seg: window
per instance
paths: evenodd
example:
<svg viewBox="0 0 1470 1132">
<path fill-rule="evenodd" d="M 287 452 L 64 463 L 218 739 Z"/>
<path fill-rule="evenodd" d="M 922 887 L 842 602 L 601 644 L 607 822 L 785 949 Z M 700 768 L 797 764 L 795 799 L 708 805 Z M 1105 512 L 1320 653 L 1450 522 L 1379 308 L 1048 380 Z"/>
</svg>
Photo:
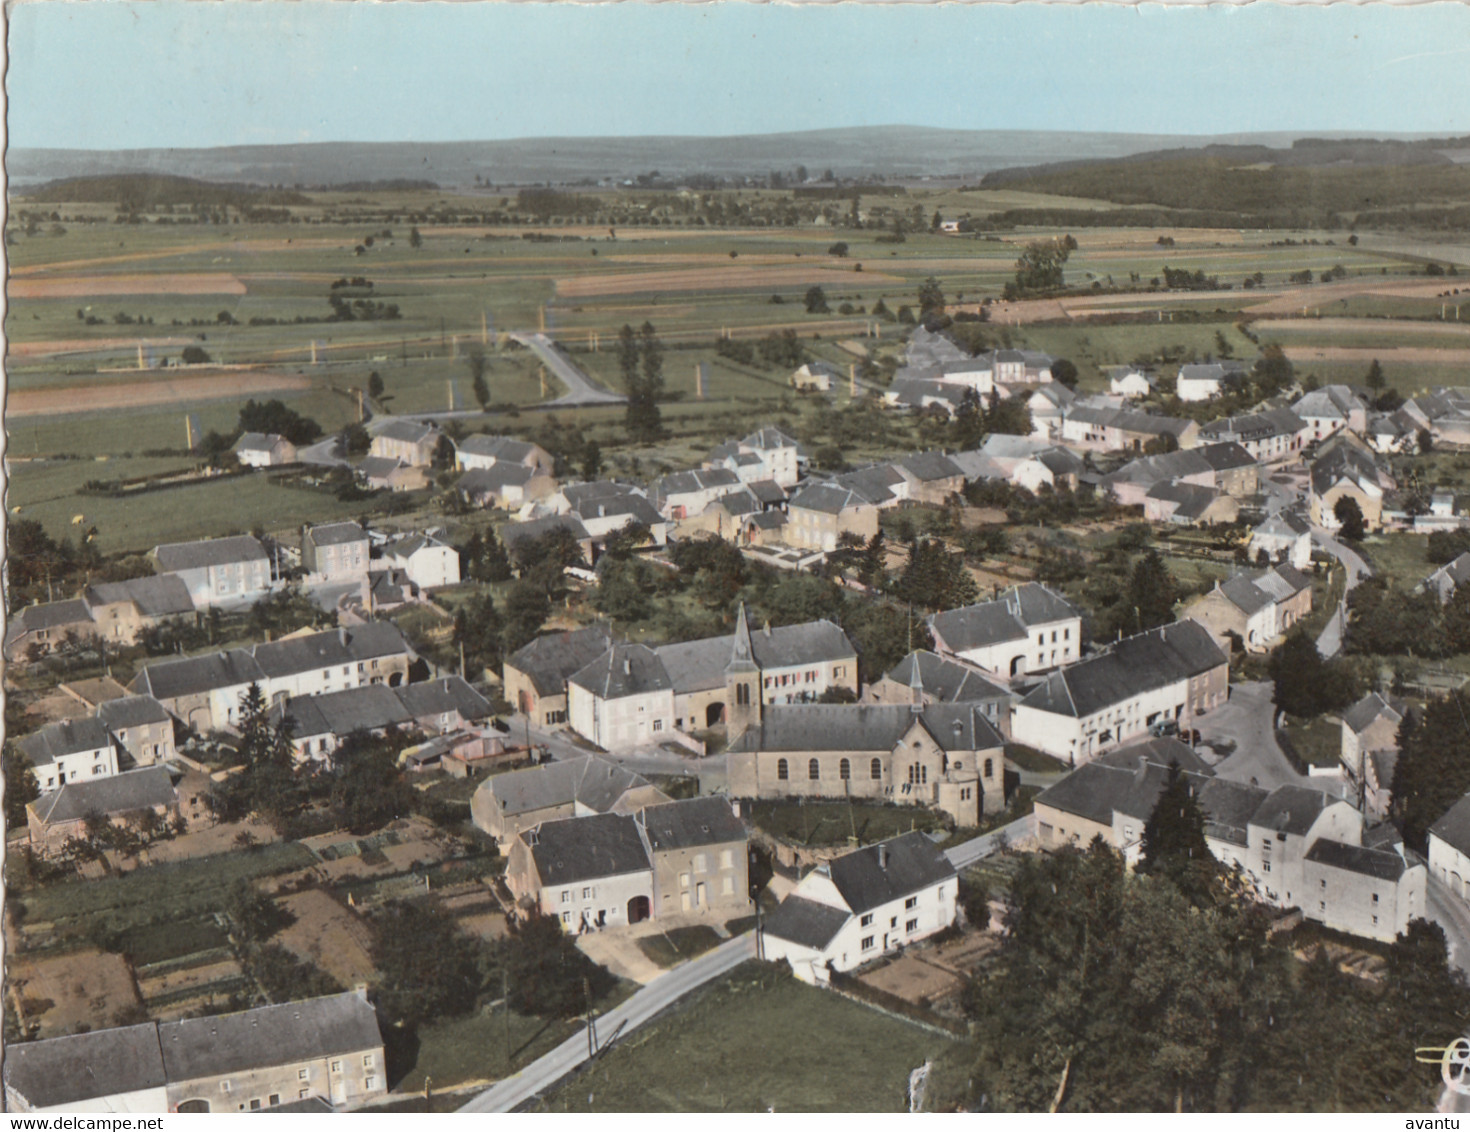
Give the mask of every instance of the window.
<svg viewBox="0 0 1470 1132">
<path fill-rule="evenodd" d="M 298 1070 L 298 1080 L 307 1080 L 309 1077 L 309 1072 L 308 1068 L 304 1067 L 299 1069 Z"/>
<path fill-rule="evenodd" d="M 306 1089 L 298 1090 L 298 1099 L 306 1099 L 310 1097 L 310 1090 Z"/>
<path fill-rule="evenodd" d="M 993 759 L 987 758 L 984 762 L 983 777 L 989 778 L 993 776 Z"/>
<path fill-rule="evenodd" d="M 231 1090 L 231 1084 L 230 1080 L 226 1079 L 220 1082 L 220 1090 L 225 1093 L 229 1093 Z"/>
<path fill-rule="evenodd" d="M 722 850 L 720 856 L 719 868 L 724 869 L 730 869 L 734 867 L 733 858 L 733 850 Z"/>
<path fill-rule="evenodd" d="M 750 688 L 748 684 L 741 683 L 736 686 L 735 691 L 736 706 L 748 706 L 750 703 Z"/>
<path fill-rule="evenodd" d="M 250 1111 L 259 1111 L 262 1106 L 261 1100 L 258 1098 L 252 1098 L 249 1102 L 249 1107 Z"/>
<path fill-rule="evenodd" d="M 905 910 L 911 910 L 917 907 L 918 900 L 917 896 L 911 896 L 905 900 Z"/>
<path fill-rule="evenodd" d="M 590 887 L 584 887 L 582 891 L 582 897 L 584 900 L 593 898 L 595 890 Z M 369 1060 L 365 1058 L 365 1064 L 370 1064 Z"/>
<path fill-rule="evenodd" d="M 562 890 L 560 903 L 567 904 L 571 902 L 571 894 L 570 890 Z"/>
<path fill-rule="evenodd" d="M 1376 906 L 1379 902 L 1379 894 L 1373 893 L 1371 903 Z"/>
<path fill-rule="evenodd" d="M 704 873 L 708 871 L 708 860 L 705 854 L 701 853 L 695 855 L 693 859 L 693 871 L 696 873 Z"/>
<path fill-rule="evenodd" d="M 561 915 L 562 922 L 569 925 L 571 918 L 570 912 L 563 911 Z"/>
<path fill-rule="evenodd" d="M 1319 902 L 1319 911 L 1325 912 L 1325 902 Z"/>
<path fill-rule="evenodd" d="M 722 879 L 722 895 L 734 895 L 734 878 L 727 875 Z"/>
<path fill-rule="evenodd" d="M 918 918 L 906 920 L 906 932 L 912 933 L 918 930 Z"/>
<path fill-rule="evenodd" d="M 839 778 L 845 781 L 851 779 L 851 771 L 850 760 L 844 757 L 840 760 L 839 767 Z"/>
<path fill-rule="evenodd" d="M 897 916 L 890 917 L 890 929 L 897 929 L 898 920 Z"/>
<path fill-rule="evenodd" d="M 1376 926 L 1378 924 L 1379 920 L 1377 915 L 1372 915 L 1372 924 Z"/>
<path fill-rule="evenodd" d="M 268 1098 L 268 1106 L 273 1107 L 280 1105 L 280 1094 L 271 1094 Z"/>
<path fill-rule="evenodd" d="M 1326 889 L 1327 883 L 1325 879 L 1320 880 L 1320 886 L 1322 889 Z"/>
<path fill-rule="evenodd" d="M 652 730 L 655 732 L 661 732 L 664 728 L 664 720 L 660 719 L 653 720 Z"/>
<path fill-rule="evenodd" d="M 880 758 L 872 758 L 870 766 L 870 778 L 873 780 L 881 780 L 882 774 L 882 763 Z"/>
<path fill-rule="evenodd" d="M 1271 869 L 1270 860 L 1263 861 L 1263 871 L 1266 873 L 1270 873 Z"/>
<path fill-rule="evenodd" d="M 873 950 L 875 937 L 873 936 L 862 937 L 860 946 L 862 951 Z"/>
<path fill-rule="evenodd" d="M 339 1060 L 333 1060 L 330 1064 L 330 1069 L 332 1073 L 342 1073 L 342 1062 Z"/>
<path fill-rule="evenodd" d="M 376 1088 L 376 1077 L 373 1075 L 367 1075 L 364 1080 L 364 1084 L 365 1088 L 370 1090 Z"/>
<path fill-rule="evenodd" d="M 784 758 L 780 758 L 777 763 L 777 775 L 778 779 L 783 781 L 788 780 L 789 774 L 788 761 Z"/>
<path fill-rule="evenodd" d="M 873 913 L 863 914 L 860 920 L 860 927 L 867 927 L 871 926 L 873 919 Z"/>
<path fill-rule="evenodd" d="M 808 770 L 808 776 L 810 780 L 817 780 L 820 776 L 819 761 L 815 758 L 809 759 Z"/>
</svg>

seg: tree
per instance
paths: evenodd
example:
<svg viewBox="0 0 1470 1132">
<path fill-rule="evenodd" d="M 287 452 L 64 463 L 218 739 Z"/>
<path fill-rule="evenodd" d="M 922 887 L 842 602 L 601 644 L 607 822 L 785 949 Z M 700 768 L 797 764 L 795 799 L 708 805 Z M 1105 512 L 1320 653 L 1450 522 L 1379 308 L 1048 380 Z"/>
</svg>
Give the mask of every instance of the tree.
<svg viewBox="0 0 1470 1132">
<path fill-rule="evenodd" d="M 940 283 L 937 278 L 930 276 L 923 281 L 918 290 L 919 318 L 922 323 L 932 318 L 944 315 L 946 311 L 946 299 Z"/>
<path fill-rule="evenodd" d="M 502 943 L 502 960 L 510 993 L 509 1006 L 519 1014 L 558 1019 L 574 1017 L 585 1010 L 589 990 L 595 1001 L 611 990 L 616 980 L 602 967 L 594 963 L 576 947 L 574 937 L 565 931 L 557 918 L 536 912 L 524 919 L 510 922 L 510 936 Z"/>
<path fill-rule="evenodd" d="M 983 425 L 985 433 L 1024 436 L 1028 436 L 1032 433 L 1034 426 L 1030 411 L 1022 399 L 1018 397 L 1012 397 L 1001 400 L 992 394 L 991 403 L 984 415 Z"/>
<path fill-rule="evenodd" d="M 375 400 L 381 399 L 385 391 L 385 387 L 384 382 L 380 374 L 376 371 L 371 371 L 369 375 L 368 384 L 368 392 L 370 397 Z"/>
<path fill-rule="evenodd" d="M 580 468 L 581 473 L 586 480 L 596 480 L 600 475 L 604 466 L 601 447 L 595 440 L 589 440 L 584 448 Z"/>
<path fill-rule="evenodd" d="M 828 250 L 828 254 L 838 258 L 846 258 L 849 253 L 849 245 L 843 241 L 839 241 L 829 246 Z"/>
<path fill-rule="evenodd" d="M 258 890 L 247 880 L 235 881 L 226 898 L 225 911 L 243 940 L 250 943 L 261 943 L 293 922 L 295 917 L 279 907 L 273 899 Z"/>
<path fill-rule="evenodd" d="M 181 356 L 183 363 L 188 365 L 209 364 L 212 359 L 208 352 L 199 346 L 190 345 L 184 348 Z"/>
<path fill-rule="evenodd" d="M 662 368 L 663 349 L 652 324 L 646 321 L 635 338 L 631 327 L 625 325 L 619 341 L 619 360 L 628 394 L 625 419 L 628 430 L 636 441 L 647 443 L 658 440 L 663 433 L 658 401 L 664 387 Z"/>
<path fill-rule="evenodd" d="M 1134 566 L 1122 598 L 1121 627 L 1137 632 L 1155 628 L 1173 621 L 1173 608 L 1178 599 L 1177 588 L 1172 575 L 1157 550 L 1149 548 Z"/>
<path fill-rule="evenodd" d="M 410 228 L 409 239 L 410 247 L 416 249 L 421 247 L 422 243 L 422 238 L 419 229 L 415 226 Z"/>
<path fill-rule="evenodd" d="M 1274 683 L 1274 700 L 1278 709 L 1300 719 L 1310 719 L 1320 713 L 1320 694 L 1325 664 L 1314 641 L 1300 628 L 1289 635 L 1280 647 L 1272 654 L 1268 663 L 1268 671 Z"/>
<path fill-rule="evenodd" d="M 355 730 L 343 739 L 334 753 L 328 777 L 329 798 L 336 824 L 359 836 L 373 832 L 410 813 L 413 795 L 397 759 L 401 743 L 391 733 L 384 737 L 377 737 Z"/>
<path fill-rule="evenodd" d="M 979 595 L 974 579 L 964 565 L 963 554 L 948 551 L 940 540 L 919 537 L 910 547 L 908 561 L 893 589 L 900 597 L 917 605 L 932 609 L 952 609 L 971 604 Z"/>
<path fill-rule="evenodd" d="M 435 448 L 432 458 L 432 468 L 437 471 L 446 471 L 454 468 L 457 458 L 457 449 L 452 439 L 446 434 L 441 434 Z"/>
<path fill-rule="evenodd" d="M 534 639 L 550 614 L 550 601 L 546 591 L 533 580 L 523 577 L 514 584 L 505 598 L 506 618 L 503 633 L 503 644 L 507 653 L 516 651 Z"/>
<path fill-rule="evenodd" d="M 1064 265 L 1069 257 L 1069 249 L 1062 240 L 1035 241 L 1028 244 L 1016 262 L 1015 286 L 1020 292 L 1053 290 L 1064 286 Z"/>
<path fill-rule="evenodd" d="M 1449 696 L 1428 701 L 1421 711 L 1409 711 L 1398 732 L 1399 757 L 1395 766 L 1391 791 L 1390 813 L 1402 829 L 1406 843 L 1418 852 L 1427 853 L 1427 829 L 1454 805 L 1470 788 L 1470 762 L 1463 755 L 1470 738 L 1463 699 L 1453 691 Z"/>
<path fill-rule="evenodd" d="M 1383 390 L 1386 384 L 1385 374 L 1378 359 L 1373 358 L 1365 378 L 1365 383 L 1369 389 L 1377 393 Z"/>
<path fill-rule="evenodd" d="M 1167 877 L 1195 908 L 1212 901 L 1218 865 L 1206 842 L 1203 813 L 1188 780 L 1182 773 L 1177 762 L 1170 762 L 1165 784 L 1142 833 L 1140 873 Z"/>
<path fill-rule="evenodd" d="M 805 297 L 805 307 L 808 314 L 820 314 L 831 313 L 823 290 L 819 285 L 814 285 L 807 290 Z"/>
<path fill-rule="evenodd" d="M 1434 438 L 1432 432 L 1427 428 L 1420 428 L 1416 435 L 1416 444 L 1420 455 L 1427 455 L 1433 450 L 1434 444 Z"/>
<path fill-rule="evenodd" d="M 966 921 L 973 927 L 979 930 L 987 930 L 990 920 L 990 893 L 982 882 L 970 879 L 969 875 L 961 874 L 958 883 L 958 903 L 965 915 Z"/>
<path fill-rule="evenodd" d="M 475 581 L 486 582 L 502 582 L 510 579 L 512 575 L 511 564 L 503 544 L 493 530 L 487 530 L 482 534 L 477 532 L 467 541 L 463 552 L 468 576 Z"/>
<path fill-rule="evenodd" d="M 486 669 L 499 667 L 502 657 L 503 621 L 489 594 L 474 597 L 456 610 L 451 640 L 455 647 L 462 650 L 465 661 L 465 676 L 472 679 Z"/>
<path fill-rule="evenodd" d="M 27 823 L 26 805 L 38 798 L 40 793 L 39 784 L 30 761 L 7 740 L 3 748 L 3 767 L 4 813 L 6 828 L 13 831 L 26 828 Z"/>
<path fill-rule="evenodd" d="M 1334 504 L 1333 513 L 1339 524 L 1341 537 L 1349 541 L 1360 541 L 1366 536 L 1366 528 L 1363 514 L 1358 504 L 1351 496 L 1343 495 Z"/>
<path fill-rule="evenodd" d="M 478 349 L 472 349 L 468 354 L 466 360 L 472 376 L 472 389 L 474 397 L 483 410 L 487 407 L 490 401 L 490 391 L 486 377 L 487 360 L 483 351 Z"/>
<path fill-rule="evenodd" d="M 887 549 L 883 533 L 880 529 L 875 531 L 865 545 L 859 563 L 857 577 L 862 584 L 875 591 L 881 591 L 886 585 L 887 580 L 886 567 L 886 557 Z"/>
<path fill-rule="evenodd" d="M 460 931 L 455 920 L 432 903 L 392 901 L 372 916 L 373 945 L 371 949 L 374 966 L 380 974 L 379 1002 L 388 1019 L 413 1027 L 429 1018 L 462 1016 L 475 1008 L 483 981 L 475 940 Z"/>
<path fill-rule="evenodd" d="M 1079 379 L 1078 369 L 1074 363 L 1064 358 L 1060 358 L 1053 361 L 1051 368 L 1052 375 L 1055 380 L 1070 389 L 1075 390 Z"/>
<path fill-rule="evenodd" d="M 339 435 L 339 444 L 342 454 L 348 456 L 360 456 L 366 454 L 371 448 L 371 437 L 364 425 L 357 422 L 352 422 L 347 425 Z"/>
</svg>

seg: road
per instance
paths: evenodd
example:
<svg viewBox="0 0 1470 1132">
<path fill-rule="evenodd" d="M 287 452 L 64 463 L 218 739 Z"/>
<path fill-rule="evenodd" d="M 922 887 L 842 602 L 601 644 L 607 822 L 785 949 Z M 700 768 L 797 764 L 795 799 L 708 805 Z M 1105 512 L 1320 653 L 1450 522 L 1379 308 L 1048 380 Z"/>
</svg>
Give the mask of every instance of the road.
<svg viewBox="0 0 1470 1132">
<path fill-rule="evenodd" d="M 1322 527 L 1312 526 L 1313 544 L 1338 559 L 1346 570 L 1346 584 L 1341 602 L 1317 640 L 1318 651 L 1324 657 L 1334 656 L 1340 650 L 1345 623 L 1347 594 L 1363 579 L 1372 575 L 1371 567 L 1359 554 L 1334 538 Z"/>
<path fill-rule="evenodd" d="M 754 932 L 727 941 L 711 951 L 656 978 L 623 1003 L 596 1020 L 596 1033 L 602 1050 L 663 1011 L 684 995 L 754 957 L 756 948 Z M 512 1112 L 549 1089 L 588 1060 L 588 1040 L 585 1028 L 515 1075 L 501 1081 L 460 1108 L 460 1112 L 473 1113 Z"/>
<path fill-rule="evenodd" d="M 1217 775 L 1239 782 L 1251 782 L 1267 790 L 1286 785 L 1309 785 L 1308 780 L 1297 774 L 1276 741 L 1274 730 L 1275 709 L 1272 685 L 1266 681 L 1231 685 L 1229 698 L 1224 705 L 1199 718 L 1196 724 L 1204 741 L 1234 742 L 1235 750 L 1214 767 Z M 1328 779 L 1309 782 L 1313 788 L 1325 789 Z"/>
<path fill-rule="evenodd" d="M 507 336 L 519 342 L 533 351 L 560 382 L 567 387 L 568 392 L 559 398 L 538 406 L 545 409 L 605 404 L 624 404 L 627 400 L 625 396 L 611 392 L 595 384 L 563 354 L 558 350 L 552 340 L 542 333 L 514 332 Z"/>
<path fill-rule="evenodd" d="M 338 466 L 345 465 L 349 462 L 337 454 L 338 437 L 334 434 L 312 445 L 298 449 L 298 459 L 301 463 L 319 466 Z"/>
</svg>

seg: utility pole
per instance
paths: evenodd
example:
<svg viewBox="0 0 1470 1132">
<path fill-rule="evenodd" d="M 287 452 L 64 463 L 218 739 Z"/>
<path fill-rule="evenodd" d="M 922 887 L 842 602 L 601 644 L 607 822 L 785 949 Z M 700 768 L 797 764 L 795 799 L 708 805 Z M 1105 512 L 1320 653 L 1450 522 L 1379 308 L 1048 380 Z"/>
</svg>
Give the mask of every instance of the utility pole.
<svg viewBox="0 0 1470 1132">
<path fill-rule="evenodd" d="M 595 1058 L 597 1051 L 597 1040 L 595 1028 L 595 1021 L 590 990 L 590 981 L 584 977 L 583 981 L 587 1007 L 586 1019 L 588 1044 L 588 1059 Z"/>
</svg>

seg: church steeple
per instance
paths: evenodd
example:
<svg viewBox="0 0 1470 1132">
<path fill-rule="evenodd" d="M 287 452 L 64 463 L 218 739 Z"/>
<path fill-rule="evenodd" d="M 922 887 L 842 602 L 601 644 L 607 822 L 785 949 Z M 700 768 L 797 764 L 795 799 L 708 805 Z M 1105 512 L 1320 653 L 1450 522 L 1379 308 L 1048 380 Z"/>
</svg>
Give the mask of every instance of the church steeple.
<svg viewBox="0 0 1470 1132">
<path fill-rule="evenodd" d="M 759 666 L 754 659 L 752 638 L 749 631 L 745 609 L 741 602 L 732 641 L 730 660 L 725 668 L 726 686 L 725 718 L 727 731 L 727 741 L 732 743 L 749 728 L 759 725 L 761 717 L 761 675 Z"/>
<path fill-rule="evenodd" d="M 736 625 L 732 640 L 731 659 L 726 669 L 727 673 L 759 671 L 754 661 L 752 639 L 749 631 L 745 608 L 743 602 L 739 606 Z"/>
<path fill-rule="evenodd" d="M 924 705 L 924 689 L 921 671 L 920 655 L 917 651 L 910 654 L 912 669 L 910 684 L 911 698 L 911 706 L 914 711 L 921 711 Z"/>
</svg>

